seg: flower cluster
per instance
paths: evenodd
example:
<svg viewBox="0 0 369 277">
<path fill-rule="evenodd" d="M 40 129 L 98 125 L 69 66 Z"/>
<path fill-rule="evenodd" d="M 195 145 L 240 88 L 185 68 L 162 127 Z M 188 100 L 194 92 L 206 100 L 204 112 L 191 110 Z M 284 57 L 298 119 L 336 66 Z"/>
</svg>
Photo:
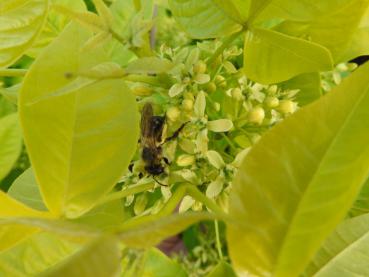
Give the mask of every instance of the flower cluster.
<svg viewBox="0 0 369 277">
<path fill-rule="evenodd" d="M 152 102 L 158 114 L 166 115 L 166 126 L 163 136 L 163 140 L 174 133 L 181 125 L 186 124 L 176 139 L 163 144 L 163 154 L 170 161 L 170 165 L 166 167 L 166 173 L 159 177 L 161 182 L 169 187 L 160 187 L 161 197 L 155 196 L 157 200 L 151 201 L 156 189 L 138 195 L 135 200 L 133 196 L 127 198 L 127 205 L 134 205 L 135 214 L 156 213 L 171 196 L 171 188 L 180 183 L 189 183 L 196 186 L 210 198 L 216 201 L 223 209 L 227 210 L 227 199 L 232 183 L 233 177 L 241 160 L 253 143 L 260 137 L 262 133 L 287 116 L 297 110 L 298 106 L 295 97 L 299 90 L 284 90 L 275 85 L 262 85 L 249 80 L 238 67 L 238 60 L 243 51 L 237 47 L 233 45 L 215 57 L 213 53 L 220 45 L 216 42 L 205 42 L 192 46 L 187 46 L 180 49 L 173 49 L 163 45 L 160 50 L 160 58 L 169 60 L 175 65 L 167 74 L 172 84 L 168 89 L 162 88 L 146 88 L 142 94 L 142 87 L 135 87 L 139 103 Z M 132 172 L 128 172 L 122 180 L 125 184 L 123 188 L 131 184 L 150 182 L 154 182 L 152 178 L 142 178 L 143 168 L 143 163 L 138 152 L 133 162 Z M 203 210 L 203 204 L 186 195 L 179 206 L 179 211 L 194 210 Z"/>
</svg>

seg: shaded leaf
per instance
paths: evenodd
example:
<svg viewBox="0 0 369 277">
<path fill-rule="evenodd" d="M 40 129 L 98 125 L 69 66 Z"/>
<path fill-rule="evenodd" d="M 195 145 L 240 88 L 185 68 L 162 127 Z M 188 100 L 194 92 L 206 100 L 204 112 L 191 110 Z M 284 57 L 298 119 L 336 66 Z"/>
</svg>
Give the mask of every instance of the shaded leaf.
<svg viewBox="0 0 369 277">
<path fill-rule="evenodd" d="M 225 277 L 223 276 L 231 277 L 235 277 L 237 276 L 235 272 L 233 271 L 232 266 L 225 262 L 221 262 L 205 277 Z"/>
<path fill-rule="evenodd" d="M 21 202 L 31 208 L 42 211 L 46 211 L 47 210 L 42 199 L 40 191 L 32 169 L 30 168 L 25 171 L 15 180 L 11 186 L 8 191 L 8 195 Z"/>
</svg>

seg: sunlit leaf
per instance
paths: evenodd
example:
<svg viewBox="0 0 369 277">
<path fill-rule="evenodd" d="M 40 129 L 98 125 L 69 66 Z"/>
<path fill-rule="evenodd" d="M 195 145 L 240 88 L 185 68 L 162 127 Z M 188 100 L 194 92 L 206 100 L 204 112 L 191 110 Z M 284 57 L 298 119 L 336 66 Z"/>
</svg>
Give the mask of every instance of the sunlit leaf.
<svg viewBox="0 0 369 277">
<path fill-rule="evenodd" d="M 51 266 L 72 254 L 78 249 L 79 245 L 69 241 L 61 240 L 59 237 L 49 233 L 42 232 L 34 234 L 12 248 L 0 253 L 0 276 L 34 276 L 42 272 Z"/>
<path fill-rule="evenodd" d="M 92 276 L 97 277 L 118 276 L 120 269 L 121 252 L 118 240 L 113 237 L 103 237 L 96 240 L 71 256 L 67 259 L 44 272 L 41 276 L 59 277 L 77 277 Z"/>
<path fill-rule="evenodd" d="M 95 48 L 92 52 L 80 51 L 84 43 L 90 36 L 88 32 L 77 25 L 72 24 L 54 41 L 39 56 L 32 66 L 24 81 L 20 97 L 20 111 L 26 144 L 37 180 L 40 186 L 45 203 L 49 210 L 57 215 L 63 214 L 69 217 L 76 217 L 90 209 L 104 194 L 108 193 L 119 179 L 122 173 L 127 167 L 136 147 L 138 135 L 138 118 L 135 99 L 122 80 L 102 80 L 75 90 L 70 93 L 65 93 L 55 97 L 48 96 L 70 84 L 75 79 L 67 77 L 69 73 L 82 72 L 108 60 L 102 48 Z"/>
<path fill-rule="evenodd" d="M 246 37 L 244 53 L 244 69 L 247 76 L 253 80 L 260 83 L 267 84 L 281 82 L 303 73 L 321 71 L 327 71 L 332 69 L 332 63 L 331 56 L 328 50 L 317 44 L 269 30 L 257 28 L 252 31 L 247 33 Z"/>
<path fill-rule="evenodd" d="M 194 0 L 169 0 L 169 6 L 175 17 L 179 23 L 188 33 L 191 37 L 200 39 L 203 38 L 211 38 L 223 36 L 236 32 L 242 29 L 242 26 L 226 15 L 224 11 L 211 0 L 204 0 L 200 1 Z M 231 12 L 235 12 L 234 8 Z"/>
<path fill-rule="evenodd" d="M 22 139 L 21 130 L 18 121 L 18 115 L 14 113 L 1 118 L 0 119 L 0 180 L 4 178 L 10 171 L 13 167 L 19 156 L 21 152 L 22 146 Z"/>
<path fill-rule="evenodd" d="M 368 259 L 369 251 L 368 247 L 369 239 L 369 215 L 368 214 L 349 219 L 340 224 L 324 243 L 319 251 L 306 271 L 307 276 L 327 277 L 334 276 L 365 276 L 369 275 Z"/>
<path fill-rule="evenodd" d="M 228 225 L 228 241 L 232 262 L 239 274 L 248 272 L 259 276 L 297 276 L 302 272 L 323 241 L 347 213 L 360 190 L 369 173 L 369 119 L 369 85 L 368 81 L 369 63 L 356 71 L 341 83 L 341 85 L 319 100 L 301 109 L 264 135 L 261 139 L 250 151 L 243 161 L 234 182 L 229 204 L 229 210 L 232 217 L 239 221 L 239 225 Z"/>
<path fill-rule="evenodd" d="M 237 276 L 235 272 L 233 270 L 231 266 L 227 263 L 223 261 L 216 266 L 215 267 L 206 277 L 225 277 L 223 276 L 231 277 L 235 277 Z"/>
<path fill-rule="evenodd" d="M 14 104 L 17 104 L 18 98 L 18 94 L 20 87 L 20 85 L 18 84 L 13 86 L 5 88 L 0 87 L 0 95 L 1 95 L 7 100 Z M 0 97 L 0 117 L 4 110 L 5 109 L 7 109 L 7 108 L 4 108 L 3 105 L 6 105 L 14 108 L 8 108 L 8 109 L 12 109 L 10 110 L 15 111 L 14 107 L 15 106 L 9 103 L 4 103 L 5 100 Z"/>
<path fill-rule="evenodd" d="M 16 1 L 12 0 L 2 0 L 0 7 L 0 39 L 1 43 L 0 48 L 0 67 L 6 67 L 14 62 L 24 54 L 27 49 L 31 47 L 42 29 L 47 15 L 48 7 L 48 0 L 20 0 Z"/>
</svg>

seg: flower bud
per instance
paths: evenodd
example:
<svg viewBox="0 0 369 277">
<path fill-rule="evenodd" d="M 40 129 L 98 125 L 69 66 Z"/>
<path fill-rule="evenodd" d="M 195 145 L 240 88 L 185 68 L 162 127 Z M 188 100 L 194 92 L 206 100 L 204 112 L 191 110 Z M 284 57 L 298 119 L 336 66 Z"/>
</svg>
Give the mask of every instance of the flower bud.
<svg viewBox="0 0 369 277">
<path fill-rule="evenodd" d="M 194 101 L 189 99 L 184 99 L 182 102 L 182 106 L 185 111 L 189 111 L 188 112 L 193 110 L 194 105 Z"/>
<path fill-rule="evenodd" d="M 185 195 L 187 196 L 184 196 L 179 206 L 179 213 L 181 213 L 186 211 L 190 209 L 195 202 L 195 201 L 191 196 Z"/>
<path fill-rule="evenodd" d="M 225 163 L 222 157 L 218 152 L 213 150 L 209 150 L 208 152 L 207 150 L 206 156 L 211 165 L 213 165 L 215 168 L 220 169 L 224 167 L 225 165 Z"/>
<path fill-rule="evenodd" d="M 225 88 L 227 85 L 227 83 L 225 79 L 222 75 L 217 75 L 214 80 L 216 85 L 220 87 L 221 88 Z"/>
<path fill-rule="evenodd" d="M 284 114 L 289 114 L 295 112 L 297 107 L 296 103 L 290 100 L 281 100 L 279 105 L 278 108 L 279 111 Z"/>
<path fill-rule="evenodd" d="M 134 213 L 137 215 L 139 215 L 144 212 L 146 207 L 148 203 L 148 199 L 145 193 L 143 193 L 136 198 L 134 206 Z"/>
<path fill-rule="evenodd" d="M 169 120 L 173 122 L 177 121 L 177 120 L 179 117 L 181 112 L 180 111 L 177 107 L 173 106 L 174 107 L 171 107 L 167 110 L 166 115 L 166 116 Z"/>
<path fill-rule="evenodd" d="M 265 113 L 263 108 L 261 107 L 254 107 L 248 114 L 248 119 L 250 123 L 261 124 L 262 124 L 263 121 L 265 117 Z"/>
<path fill-rule="evenodd" d="M 217 120 L 209 121 L 207 122 L 207 126 L 208 130 L 215 132 L 226 132 L 232 129 L 233 127 L 233 122 L 229 119 L 219 119 Z"/>
<path fill-rule="evenodd" d="M 274 108 L 278 106 L 279 104 L 279 99 L 276 97 L 269 96 L 265 99 L 265 103 L 268 108 Z"/>
<path fill-rule="evenodd" d="M 180 155 L 177 159 L 177 161 L 176 161 L 178 166 L 184 167 L 189 166 L 193 164 L 194 164 L 195 160 L 195 157 L 193 155 L 184 154 Z"/>
<path fill-rule="evenodd" d="M 216 102 L 214 102 L 213 105 L 214 109 L 218 112 L 220 111 L 220 103 Z"/>
<path fill-rule="evenodd" d="M 231 91 L 231 96 L 237 101 L 241 101 L 245 98 L 244 97 L 242 93 L 241 89 L 237 88 L 233 88 Z"/>
<path fill-rule="evenodd" d="M 151 87 L 145 86 L 135 86 L 133 89 L 133 93 L 137 96 L 148 96 L 152 94 L 153 93 L 153 89 Z"/>
<path fill-rule="evenodd" d="M 210 80 L 210 75 L 201 73 L 199 73 L 194 77 L 194 81 L 199 84 L 205 84 L 209 82 Z"/>
<path fill-rule="evenodd" d="M 218 177 L 213 181 L 209 184 L 206 190 L 206 196 L 210 198 L 214 198 L 218 196 L 221 192 L 223 189 L 224 181 L 224 177 L 220 175 L 218 175 Z"/>
<path fill-rule="evenodd" d="M 268 88 L 268 92 L 272 94 L 273 94 L 277 93 L 278 87 L 277 85 L 272 85 Z"/>
<path fill-rule="evenodd" d="M 201 60 L 199 60 L 193 67 L 193 72 L 196 74 L 201 74 L 206 72 L 207 66 L 205 62 Z"/>
<path fill-rule="evenodd" d="M 215 92 L 217 87 L 216 86 L 214 82 L 209 82 L 206 87 L 206 90 L 210 93 L 211 93 Z"/>
</svg>

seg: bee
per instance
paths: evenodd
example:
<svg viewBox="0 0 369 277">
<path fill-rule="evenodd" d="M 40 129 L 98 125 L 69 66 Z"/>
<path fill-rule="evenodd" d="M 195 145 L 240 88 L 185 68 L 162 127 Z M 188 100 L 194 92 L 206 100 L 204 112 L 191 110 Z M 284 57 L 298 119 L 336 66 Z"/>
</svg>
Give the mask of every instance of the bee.
<svg viewBox="0 0 369 277">
<path fill-rule="evenodd" d="M 142 150 L 141 157 L 145 165 L 144 168 L 146 172 L 154 177 L 164 173 L 164 169 L 163 160 L 168 166 L 169 162 L 168 159 L 163 156 L 163 151 L 162 146 L 164 143 L 176 138 L 184 127 L 188 122 L 181 125 L 180 128 L 175 131 L 172 136 L 166 138 L 164 142 L 162 137 L 165 123 L 165 116 L 158 116 L 154 115 L 153 110 L 151 103 L 146 103 L 143 108 L 141 114 L 141 137 L 140 142 Z"/>
</svg>

